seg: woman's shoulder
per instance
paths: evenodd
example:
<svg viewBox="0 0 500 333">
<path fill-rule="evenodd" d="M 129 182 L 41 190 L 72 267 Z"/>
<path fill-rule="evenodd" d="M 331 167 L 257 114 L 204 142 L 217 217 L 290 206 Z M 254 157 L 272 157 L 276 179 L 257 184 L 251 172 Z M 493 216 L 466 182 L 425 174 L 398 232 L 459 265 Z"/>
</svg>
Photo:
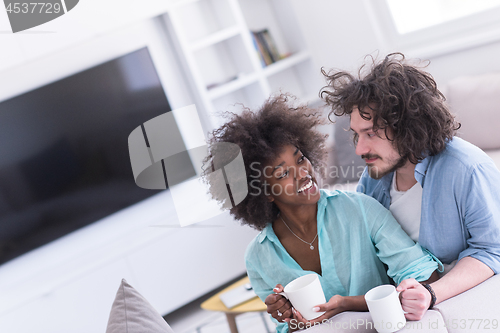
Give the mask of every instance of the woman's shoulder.
<svg viewBox="0 0 500 333">
<path fill-rule="evenodd" d="M 328 203 L 332 202 L 336 200 L 341 201 L 349 201 L 355 204 L 359 204 L 359 202 L 369 201 L 376 200 L 360 192 L 340 190 L 321 189 L 320 191 L 321 195 L 320 202 Z"/>
<path fill-rule="evenodd" d="M 259 250 L 259 246 L 260 244 L 259 239 L 261 235 L 262 231 L 260 233 L 255 236 L 247 246 L 245 253 L 245 260 L 249 259 L 255 252 L 257 250 Z"/>
<path fill-rule="evenodd" d="M 257 234 L 248 245 L 245 252 L 245 261 L 251 261 L 259 257 L 266 248 L 266 238 L 270 237 L 272 232 L 272 225 L 270 222 L 266 227 Z"/>
<path fill-rule="evenodd" d="M 386 210 L 377 200 L 372 197 L 360 192 L 336 190 L 335 191 L 325 190 L 321 190 L 322 194 L 319 205 L 325 207 L 326 210 L 333 210 L 346 212 L 351 216 L 357 215 L 364 216 L 369 211 L 377 211 L 381 209 Z"/>
</svg>

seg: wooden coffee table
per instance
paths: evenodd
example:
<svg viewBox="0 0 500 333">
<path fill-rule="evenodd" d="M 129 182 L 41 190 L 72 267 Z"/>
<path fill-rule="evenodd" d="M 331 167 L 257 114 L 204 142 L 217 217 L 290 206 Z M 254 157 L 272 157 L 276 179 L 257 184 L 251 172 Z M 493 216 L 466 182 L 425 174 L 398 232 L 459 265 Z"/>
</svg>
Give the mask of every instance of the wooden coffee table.
<svg viewBox="0 0 500 333">
<path fill-rule="evenodd" d="M 213 311 L 217 311 L 224 312 L 226 316 L 231 333 L 238 333 L 235 317 L 238 315 L 249 312 L 265 312 L 267 308 L 264 302 L 261 301 L 259 297 L 256 297 L 230 309 L 226 307 L 220 299 L 219 295 L 242 285 L 246 284 L 250 282 L 248 277 L 245 277 L 238 281 L 214 295 L 205 301 L 201 304 L 201 308 L 206 310 Z M 262 314 L 264 322 L 268 331 L 267 324 L 265 321 L 264 314 Z"/>
</svg>

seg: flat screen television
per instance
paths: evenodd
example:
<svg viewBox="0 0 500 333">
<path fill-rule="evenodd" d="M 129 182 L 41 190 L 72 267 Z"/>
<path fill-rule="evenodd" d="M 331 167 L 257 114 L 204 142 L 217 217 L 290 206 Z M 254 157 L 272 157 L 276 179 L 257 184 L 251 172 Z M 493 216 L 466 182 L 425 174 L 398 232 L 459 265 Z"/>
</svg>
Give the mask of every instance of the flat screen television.
<svg viewBox="0 0 500 333">
<path fill-rule="evenodd" d="M 0 264 L 4 263 L 159 192 L 140 188 L 134 182 L 128 151 L 128 134 L 144 122 L 171 110 L 147 47 L 145 47 L 60 80 L 1 102 L 0 111 Z"/>
</svg>

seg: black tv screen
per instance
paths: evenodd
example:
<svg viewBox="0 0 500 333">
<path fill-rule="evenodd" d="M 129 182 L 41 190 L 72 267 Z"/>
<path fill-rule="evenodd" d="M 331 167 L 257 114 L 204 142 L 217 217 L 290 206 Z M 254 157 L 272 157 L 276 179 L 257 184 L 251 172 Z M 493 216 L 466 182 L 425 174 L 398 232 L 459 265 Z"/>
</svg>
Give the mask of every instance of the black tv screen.
<svg viewBox="0 0 500 333">
<path fill-rule="evenodd" d="M 0 103 L 0 264 L 5 262 L 157 193 L 158 191 L 142 189 L 135 185 L 128 153 L 128 136 L 137 126 L 171 109 L 147 48 L 144 48 Z"/>
</svg>

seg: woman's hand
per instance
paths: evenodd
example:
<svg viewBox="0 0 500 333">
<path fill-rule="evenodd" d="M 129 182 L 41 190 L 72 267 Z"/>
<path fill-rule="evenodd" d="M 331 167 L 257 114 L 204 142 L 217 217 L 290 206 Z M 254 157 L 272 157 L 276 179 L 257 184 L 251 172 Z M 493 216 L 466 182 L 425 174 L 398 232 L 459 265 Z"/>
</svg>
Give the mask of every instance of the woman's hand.
<svg viewBox="0 0 500 333">
<path fill-rule="evenodd" d="M 321 323 L 325 320 L 329 319 L 337 314 L 348 310 L 346 307 L 346 299 L 348 298 L 338 295 L 334 295 L 327 303 L 319 305 L 313 308 L 314 311 L 319 312 L 326 312 L 318 317 L 314 319 L 310 320 L 306 320 L 296 309 L 292 309 L 293 311 L 293 319 L 291 320 L 296 320 L 297 326 L 302 327 L 310 327 L 314 325 L 314 323 Z"/>
<path fill-rule="evenodd" d="M 405 312 L 405 317 L 409 320 L 420 320 L 424 315 L 429 307 L 431 300 L 431 296 L 428 290 L 424 287 L 417 281 L 414 279 L 406 279 L 401 282 L 398 286 L 396 290 L 401 292 L 401 301 L 402 307 Z"/>
<path fill-rule="evenodd" d="M 280 322 L 287 322 L 291 319 L 293 314 L 291 309 L 292 307 L 291 303 L 286 298 L 276 293 L 283 292 L 284 288 L 281 284 L 277 284 L 273 290 L 276 294 L 271 294 L 266 297 L 265 302 L 267 308 L 267 312 L 274 318 Z"/>
</svg>

